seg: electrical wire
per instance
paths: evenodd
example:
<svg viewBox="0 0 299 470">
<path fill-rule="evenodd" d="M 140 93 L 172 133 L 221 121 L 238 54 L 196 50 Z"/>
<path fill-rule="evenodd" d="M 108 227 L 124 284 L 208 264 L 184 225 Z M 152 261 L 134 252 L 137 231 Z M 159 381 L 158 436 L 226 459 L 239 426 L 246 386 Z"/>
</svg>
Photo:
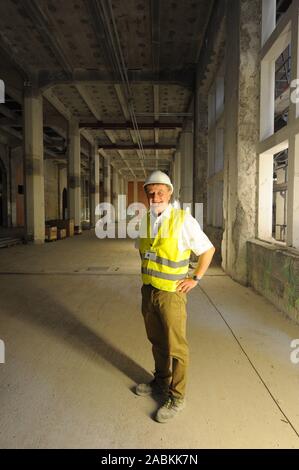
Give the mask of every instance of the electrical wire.
<svg viewBox="0 0 299 470">
<path fill-rule="evenodd" d="M 141 162 L 145 176 L 147 175 L 144 166 L 145 154 L 142 139 L 139 128 L 134 107 L 134 101 L 132 89 L 128 77 L 127 68 L 121 47 L 120 40 L 116 24 L 112 7 L 111 0 L 101 0 L 99 3 L 99 9 L 102 21 L 105 31 L 105 35 L 107 39 L 107 43 L 110 48 L 110 58 L 114 72 L 120 79 L 123 85 L 128 109 L 135 134 L 137 143 L 141 156 Z"/>
</svg>

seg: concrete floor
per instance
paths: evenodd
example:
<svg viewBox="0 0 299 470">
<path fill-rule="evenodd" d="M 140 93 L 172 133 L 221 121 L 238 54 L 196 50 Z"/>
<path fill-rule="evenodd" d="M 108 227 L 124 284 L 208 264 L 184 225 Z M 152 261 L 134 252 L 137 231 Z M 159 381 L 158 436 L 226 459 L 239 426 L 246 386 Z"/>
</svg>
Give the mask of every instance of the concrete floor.
<svg viewBox="0 0 299 470">
<path fill-rule="evenodd" d="M 210 268 L 200 287 L 192 291 L 188 299 L 188 332 L 191 356 L 187 409 L 174 421 L 166 425 L 158 424 L 152 419 L 158 404 L 151 398 L 138 397 L 131 391 L 135 383 L 149 379 L 153 366 L 150 346 L 146 339 L 140 307 L 139 257 L 131 240 L 98 240 L 92 232 L 85 232 L 80 236 L 40 246 L 17 246 L 0 251 L 0 338 L 6 342 L 6 363 L 0 365 L 0 448 L 295 448 L 299 449 L 299 366 L 290 362 L 291 340 L 299 337 L 299 326 L 286 319 L 264 298 L 234 282 L 217 267 Z"/>
</svg>

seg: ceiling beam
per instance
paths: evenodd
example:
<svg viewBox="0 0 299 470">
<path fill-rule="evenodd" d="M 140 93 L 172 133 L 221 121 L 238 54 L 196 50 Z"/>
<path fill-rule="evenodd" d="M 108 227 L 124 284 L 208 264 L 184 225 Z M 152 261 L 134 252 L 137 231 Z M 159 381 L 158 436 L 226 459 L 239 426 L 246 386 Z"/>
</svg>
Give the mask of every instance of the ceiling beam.
<svg viewBox="0 0 299 470">
<path fill-rule="evenodd" d="M 159 86 L 157 85 L 153 85 L 154 104 L 154 118 L 156 124 L 159 120 Z M 154 127 L 157 128 L 157 126 Z"/>
<path fill-rule="evenodd" d="M 145 178 L 146 177 L 146 173 L 143 162 L 144 157 L 142 153 L 138 144 L 137 133 L 135 130 L 130 130 L 129 133 L 130 133 L 133 144 L 133 150 L 134 148 L 136 152 L 139 159 L 140 164 L 141 163 L 144 174 Z M 142 142 L 142 147 L 144 150 L 144 146 Z"/>
<path fill-rule="evenodd" d="M 63 154 L 57 154 L 54 152 L 45 147 L 44 148 L 44 159 L 47 160 L 52 160 L 52 161 L 56 160 L 63 161 L 67 161 L 67 157 Z"/>
<path fill-rule="evenodd" d="M 132 124 L 130 113 L 129 111 L 127 102 L 124 96 L 120 85 L 116 85 L 114 86 L 119 103 L 122 110 L 123 115 L 126 121 L 130 123 L 130 128 L 128 129 L 134 146 L 135 146 L 136 152 L 141 162 L 142 162 L 143 158 L 138 145 L 136 144 L 137 142 L 136 133 L 134 129 L 133 122 Z M 143 164 L 142 163 L 144 174 L 146 177 L 146 173 Z"/>
<path fill-rule="evenodd" d="M 196 59 L 195 63 L 198 64 L 200 55 L 203 48 L 203 43 L 206 38 L 206 32 L 211 20 L 211 17 L 214 6 L 215 3 L 223 3 L 225 6 L 225 2 L 214 2 L 216 1 L 214 0 L 209 0 L 209 2 L 206 2 L 205 15 L 204 14 L 205 23 L 203 27 L 202 24 L 202 15 L 197 15 L 197 17 L 195 23 L 195 29 L 199 34 L 199 36 L 195 36 L 194 40 L 193 41 L 193 47 L 197 50 Z"/>
<path fill-rule="evenodd" d="M 89 15 L 89 24 L 93 30 L 95 39 L 97 44 L 101 51 L 102 59 L 108 69 L 109 65 L 111 69 L 110 76 L 114 76 L 116 74 L 113 70 L 115 67 L 115 63 L 110 38 L 109 40 L 109 35 L 107 32 L 107 25 L 104 14 L 104 9 L 105 9 L 103 0 L 84 0 L 85 6 L 87 11 Z"/>
<path fill-rule="evenodd" d="M 188 117 L 192 117 L 193 115 L 193 113 L 187 112 L 160 112 L 158 113 L 159 117 L 181 117 L 183 118 Z M 155 113 L 147 112 L 139 112 L 141 113 L 136 113 L 136 117 L 154 117 L 155 115 Z"/>
<path fill-rule="evenodd" d="M 82 154 L 87 157 L 89 158 L 90 155 L 87 149 L 86 149 L 81 146 L 80 149 L 81 154 Z"/>
<path fill-rule="evenodd" d="M 155 165 L 156 163 L 155 159 L 154 161 L 150 160 L 152 161 L 145 161 L 144 164 L 145 168 L 147 168 Z M 140 164 L 140 162 L 139 160 L 135 160 L 131 162 L 131 159 L 130 162 L 132 165 L 133 166 L 129 168 L 133 168 Z M 167 161 L 159 162 L 161 166 L 169 166 L 171 162 L 168 159 Z M 123 167 L 123 162 L 119 160 L 113 160 L 113 163 L 119 166 Z M 139 169 L 139 166 L 138 167 Z"/>
<path fill-rule="evenodd" d="M 11 135 L 16 138 L 20 140 L 24 139 L 23 138 L 23 136 L 21 132 L 17 131 L 16 130 L 12 128 L 7 126 L 3 126 L 2 128 L 7 134 Z"/>
<path fill-rule="evenodd" d="M 153 85 L 154 103 L 154 115 L 155 121 L 158 121 L 159 119 L 159 86 L 157 85 Z M 159 142 L 159 128 L 155 128 L 154 131 L 154 140 L 155 144 L 158 144 Z M 158 169 L 158 164 L 159 154 L 158 150 L 155 150 L 156 162 L 156 169 Z"/>
<path fill-rule="evenodd" d="M 112 67 L 111 71 L 109 75 L 115 79 L 118 74 L 114 74 L 118 67 L 115 61 L 115 56 L 113 52 L 113 45 L 107 31 L 108 26 L 105 17 L 105 6 L 96 0 L 85 0 L 86 5 L 90 18 L 90 22 L 94 30 L 94 33 L 103 56 L 107 65 L 110 64 Z M 121 90 L 120 85 L 117 85 L 115 89 L 121 107 L 126 120 L 130 120 L 130 116 L 123 96 Z M 108 130 L 105 130 L 106 135 L 113 144 L 115 143 L 115 138 L 112 132 Z M 120 149 L 117 150 L 121 158 L 127 167 L 130 167 L 126 161 L 124 154 L 122 154 Z M 130 170 L 130 171 L 135 179 L 134 171 Z"/>
<path fill-rule="evenodd" d="M 140 162 L 140 159 L 136 157 L 132 157 L 128 156 L 127 158 L 130 163 L 136 163 Z M 163 158 L 160 158 L 159 162 L 169 162 L 172 160 L 172 156 L 163 156 Z M 155 162 L 155 157 L 148 156 L 148 157 L 144 159 L 144 164 L 148 163 L 149 162 Z M 113 161 L 117 162 L 121 162 L 121 160 L 116 157 L 113 157 Z"/>
<path fill-rule="evenodd" d="M 46 113 L 46 114 L 43 121 L 43 126 L 45 127 L 58 128 L 64 131 L 67 129 L 67 121 L 62 115 L 57 113 L 57 115 L 53 114 L 51 115 Z"/>
<path fill-rule="evenodd" d="M 95 105 L 93 100 L 84 86 L 80 85 L 75 85 L 76 88 L 80 96 L 85 103 L 88 108 L 93 116 L 99 121 L 103 120 L 99 111 Z"/>
<path fill-rule="evenodd" d="M 133 125 L 131 122 L 119 123 L 105 123 L 101 121 L 95 122 L 80 122 L 79 124 L 80 128 L 86 128 L 104 130 L 133 130 Z M 139 130 L 164 129 L 181 129 L 183 125 L 182 122 L 160 122 L 158 121 L 151 123 L 142 122 L 144 123 L 138 123 Z"/>
<path fill-rule="evenodd" d="M 67 54 L 64 53 L 61 40 L 59 37 L 60 33 L 51 22 L 49 17 L 44 11 L 41 6 L 41 3 L 36 0 L 23 0 L 23 6 L 26 11 L 26 13 L 32 21 L 35 27 L 38 31 L 40 35 L 44 40 L 47 45 L 52 51 L 55 55 L 56 59 L 65 72 L 72 73 L 73 68 L 71 64 L 68 59 Z"/>
<path fill-rule="evenodd" d="M 22 123 L 22 118 L 18 118 L 15 120 L 13 120 L 7 117 L 0 117 L 0 126 L 12 126 L 10 127 L 18 126 L 22 127 L 23 121 Z"/>
<path fill-rule="evenodd" d="M 159 0 L 151 0 L 151 29 L 152 35 L 151 39 L 152 45 L 152 62 L 153 70 L 155 74 L 159 75 L 160 63 L 160 9 Z M 154 112 L 154 117 L 155 121 L 159 121 L 159 85 L 153 83 L 153 90 Z M 154 140 L 155 144 L 159 144 L 159 128 L 154 128 Z M 156 164 L 156 169 L 158 169 L 158 164 L 159 154 L 158 150 L 155 150 Z"/>
<path fill-rule="evenodd" d="M 209 2 L 209 9 L 213 7 L 211 11 L 208 23 L 203 36 L 205 43 L 205 47 L 198 47 L 198 55 L 196 64 L 197 72 L 193 75 L 196 76 L 196 86 L 201 89 L 201 93 L 205 93 L 208 92 L 211 82 L 214 78 L 217 68 L 222 61 L 225 49 L 226 27 L 226 15 L 227 3 L 222 1 L 214 1 Z"/>
<path fill-rule="evenodd" d="M 160 74 L 159 73 L 160 51 L 160 10 L 159 6 L 160 0 L 151 0 L 151 28 L 152 36 L 151 40 L 152 44 L 152 58 L 153 70 L 156 75 Z"/>
<path fill-rule="evenodd" d="M 133 167 L 132 170 L 136 172 L 137 171 L 143 172 L 143 168 L 141 166 L 139 167 Z M 156 166 L 151 165 L 151 166 L 146 167 L 145 169 L 150 171 L 155 170 L 156 170 Z M 118 167 L 117 170 L 122 171 L 127 170 L 127 168 L 123 167 Z M 169 165 L 160 165 L 160 168 L 167 169 L 168 169 Z"/>
<path fill-rule="evenodd" d="M 125 163 L 126 167 L 124 167 L 126 171 L 129 171 L 132 175 L 134 179 L 136 177 L 133 171 L 128 164 L 125 159 L 123 159 L 123 163 Z M 108 159 L 108 156 L 105 151 L 106 150 L 101 147 L 100 146 L 98 151 L 104 158 Z M 117 152 L 121 155 L 121 151 Z M 113 165 L 113 162 L 110 163 Z"/>
<path fill-rule="evenodd" d="M 10 119 L 16 123 L 20 118 L 20 116 L 19 115 L 15 113 L 11 110 L 4 104 L 0 104 L 0 116 L 1 114 L 4 116 L 9 119 Z"/>
<path fill-rule="evenodd" d="M 76 88 L 79 94 L 86 104 L 90 111 L 97 120 L 98 122 L 102 122 L 102 117 L 100 112 L 95 105 L 92 98 L 91 97 L 86 89 L 83 85 L 76 85 Z M 116 140 L 114 135 L 113 134 L 112 130 L 104 129 L 103 129 L 108 138 L 113 145 L 115 144 Z M 84 126 L 80 125 L 80 128 L 91 128 L 88 126 Z M 120 154 L 120 156 L 123 160 L 123 155 Z M 124 158 L 124 163 L 126 163 L 125 159 Z"/>
<path fill-rule="evenodd" d="M 151 39 L 152 45 L 152 62 L 153 70 L 155 74 L 159 74 L 160 64 L 160 9 L 159 0 L 151 0 L 151 29 L 152 35 Z M 153 83 L 153 91 L 154 113 L 154 117 L 155 121 L 159 121 L 159 85 Z M 154 128 L 154 140 L 155 144 L 159 144 L 159 128 Z M 158 169 L 159 152 L 156 148 L 155 152 L 156 164 L 156 169 Z"/>
<path fill-rule="evenodd" d="M 124 117 L 127 122 L 131 122 L 131 119 L 127 104 L 127 103 L 124 97 L 121 87 L 121 85 L 117 84 L 118 85 L 114 85 L 114 87 L 119 103 L 122 110 L 123 114 Z"/>
<path fill-rule="evenodd" d="M 54 26 L 48 16 L 43 10 L 41 6 L 41 3 L 36 0 L 23 0 L 22 4 L 27 14 L 34 24 L 34 28 L 38 31 L 40 35 L 44 40 L 46 44 L 51 50 L 55 55 L 56 59 L 64 71 L 68 73 L 72 73 L 73 68 L 66 55 L 63 50 L 61 39 L 59 37 L 60 33 Z"/>
<path fill-rule="evenodd" d="M 114 136 L 112 131 L 110 131 L 106 130 L 105 133 L 112 143 L 114 146 L 116 143 L 116 141 L 115 136 Z M 117 149 L 117 151 L 119 155 L 122 162 L 125 163 L 128 168 L 129 168 L 129 165 L 126 159 L 126 157 L 120 149 Z"/>
<path fill-rule="evenodd" d="M 68 121 L 72 120 L 72 115 L 70 111 L 53 92 L 52 90 L 44 90 L 43 95 L 56 110 Z"/>
<path fill-rule="evenodd" d="M 52 90 L 45 90 L 44 92 L 43 90 L 43 95 L 50 103 L 68 122 L 73 119 L 74 119 L 71 112 L 70 111 L 53 92 Z M 82 129 L 81 131 L 81 135 L 91 144 L 89 145 L 94 145 L 94 140 L 91 134 L 86 130 Z"/>
<path fill-rule="evenodd" d="M 95 140 L 91 134 L 87 131 L 85 130 L 81 130 L 81 134 L 91 146 L 95 145 Z"/>
<path fill-rule="evenodd" d="M 102 144 L 98 143 L 98 147 L 99 149 L 110 150 L 139 150 L 139 148 L 137 144 L 125 144 L 119 143 L 111 144 Z M 175 150 L 176 148 L 176 144 L 143 144 L 144 151 L 145 150 Z"/>
<path fill-rule="evenodd" d="M 6 34 L 2 31 L 0 31 L 0 35 L 1 39 L 0 44 L 0 50 L 1 64 L 7 72 L 7 66 L 15 70 L 20 75 L 21 81 L 21 87 L 17 87 L 21 90 L 25 81 L 28 81 L 30 76 L 32 75 L 32 71 L 29 67 L 27 61 L 25 60 L 23 55 L 18 53 L 19 51 L 14 47 L 12 45 Z M 8 84 L 10 83 L 10 79 L 5 77 L 5 72 L 1 71 L 1 78 Z"/>
<path fill-rule="evenodd" d="M 101 71 L 97 69 L 87 70 L 75 69 L 71 72 L 47 70 L 40 70 L 38 74 L 38 86 L 43 89 L 62 84 L 86 84 L 95 85 L 100 83 L 121 85 L 121 81 L 114 78 L 112 73 L 108 71 Z M 170 71 L 160 71 L 159 75 L 154 73 L 151 71 L 144 71 L 128 70 L 128 78 L 131 84 L 147 82 L 157 84 L 177 85 L 193 90 L 195 77 L 194 69 L 193 69 Z"/>
<path fill-rule="evenodd" d="M 9 95 L 10 97 L 18 103 L 21 104 L 23 103 L 24 72 L 22 77 L 21 74 L 16 68 L 12 66 L 6 54 L 5 58 L 1 56 L 1 46 L 0 49 L 0 78 L 4 81 L 5 85 L 5 94 Z"/>
<path fill-rule="evenodd" d="M 125 164 L 127 168 L 132 174 L 135 179 L 135 174 L 131 167 L 130 166 L 127 161 L 126 156 L 121 150 L 118 150 L 119 155 L 120 155 L 122 160 Z"/>
</svg>

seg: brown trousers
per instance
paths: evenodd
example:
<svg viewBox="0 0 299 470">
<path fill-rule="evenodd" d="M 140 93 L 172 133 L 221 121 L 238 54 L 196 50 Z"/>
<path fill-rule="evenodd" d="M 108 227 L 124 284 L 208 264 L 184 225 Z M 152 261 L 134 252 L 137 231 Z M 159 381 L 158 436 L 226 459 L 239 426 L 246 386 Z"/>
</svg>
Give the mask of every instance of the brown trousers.
<svg viewBox="0 0 299 470">
<path fill-rule="evenodd" d="M 186 377 L 189 358 L 189 351 L 186 336 L 186 321 L 187 317 L 186 306 L 186 294 L 177 292 L 169 292 L 160 290 L 155 288 L 150 285 L 143 285 L 141 289 L 142 295 L 142 312 L 146 328 L 147 336 L 152 345 L 152 350 L 155 363 L 155 379 L 162 385 L 169 384 L 169 390 L 171 395 L 176 398 L 184 398 L 186 387 Z"/>
</svg>

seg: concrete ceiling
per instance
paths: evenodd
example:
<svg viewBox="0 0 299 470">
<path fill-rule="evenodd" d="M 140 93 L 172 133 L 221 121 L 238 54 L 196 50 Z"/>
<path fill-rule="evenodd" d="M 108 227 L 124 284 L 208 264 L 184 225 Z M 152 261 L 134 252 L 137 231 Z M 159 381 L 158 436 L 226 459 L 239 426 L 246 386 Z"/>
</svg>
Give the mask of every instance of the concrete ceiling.
<svg viewBox="0 0 299 470">
<path fill-rule="evenodd" d="M 96 138 L 101 154 L 111 156 L 113 164 L 125 176 L 144 177 L 146 172 L 154 168 L 168 169 L 185 118 L 188 113 L 193 91 L 195 65 L 198 60 L 206 28 L 214 2 L 210 0 L 55 0 L 1 0 L 0 5 L 0 32 L 2 55 L 0 70 L 0 78 L 4 77 L 7 90 L 19 103 L 22 92 L 15 77 L 16 70 L 22 78 L 45 90 L 44 124 L 62 137 L 66 137 L 67 127 L 65 118 L 71 114 L 78 120 L 86 135 Z M 4 105 L 0 105 L 3 117 Z M 143 150 L 139 147 L 142 140 Z"/>
</svg>

